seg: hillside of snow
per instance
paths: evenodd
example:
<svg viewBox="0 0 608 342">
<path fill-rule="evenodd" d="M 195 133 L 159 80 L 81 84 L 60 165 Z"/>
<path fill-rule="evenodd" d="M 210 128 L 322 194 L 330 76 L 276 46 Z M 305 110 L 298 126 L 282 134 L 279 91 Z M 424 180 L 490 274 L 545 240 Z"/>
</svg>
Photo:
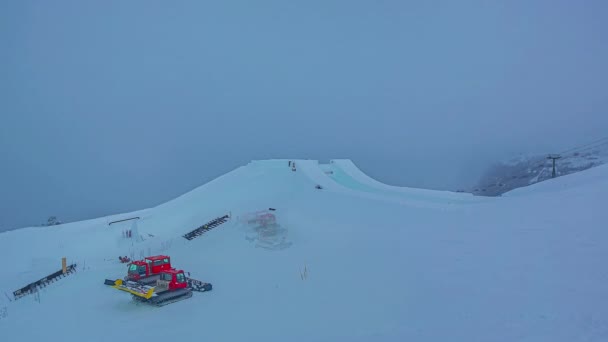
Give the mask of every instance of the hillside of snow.
<svg viewBox="0 0 608 342">
<path fill-rule="evenodd" d="M 604 210 L 608 188 L 608 164 L 509 192 L 502 197 L 480 197 L 469 194 L 387 186 L 366 176 L 350 160 L 334 160 L 325 165 L 313 160 L 296 160 L 294 169 L 288 159 L 252 162 L 160 206 L 135 212 L 49 227 L 20 229 L 0 234 L 0 251 L 5 262 L 0 283 L 0 335 L 8 341 L 36 341 L 51 338 L 63 341 L 102 341 L 131 339 L 141 341 L 519 341 L 608 341 L 608 273 L 604 264 L 608 257 L 608 211 Z M 104 280 L 123 278 L 127 266 L 118 262 L 118 255 L 138 257 L 164 253 L 171 256 L 174 266 L 189 272 L 193 278 L 212 283 L 214 290 L 159 308 L 134 303 L 128 294 L 104 285 Z M 11 292 L 60 268 L 62 256 L 78 264 L 77 272 L 16 301 Z M 242 222 L 249 213 L 273 207 L 280 229 L 272 236 L 263 235 Z M 230 221 L 192 240 L 185 240 L 182 235 L 216 217 L 229 213 Z M 136 216 L 141 219 L 108 225 L 113 221 Z M 137 233 L 131 238 L 122 237 L 127 228 Z"/>
<path fill-rule="evenodd" d="M 475 188 L 471 190 L 472 194 L 487 196 L 499 196 L 514 189 L 545 181 L 552 178 L 553 166 L 552 160 L 547 159 L 547 155 L 523 155 L 506 161 L 497 163 L 488 168 Z M 608 138 L 604 138 L 591 143 L 567 150 L 560 153 L 561 158 L 556 160 L 556 177 L 567 175 L 589 169 L 596 166 L 602 165 L 608 162 Z"/>
</svg>

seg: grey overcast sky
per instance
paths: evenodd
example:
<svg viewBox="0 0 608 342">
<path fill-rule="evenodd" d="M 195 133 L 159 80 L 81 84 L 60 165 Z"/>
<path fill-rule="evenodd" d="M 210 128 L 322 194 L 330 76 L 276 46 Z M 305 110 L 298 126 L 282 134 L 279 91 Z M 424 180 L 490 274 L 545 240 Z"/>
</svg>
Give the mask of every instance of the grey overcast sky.
<svg viewBox="0 0 608 342">
<path fill-rule="evenodd" d="M 474 182 L 489 162 L 519 153 L 552 152 L 608 135 L 608 38 L 608 1 L 483 1 L 352 1 L 261 1 L 49 1 L 3 0 L 0 6 L 0 230 L 39 224 L 52 214 L 67 222 L 158 205 L 254 159 L 279 158 L 350 158 L 369 174 L 385 183 L 451 190 Z"/>
</svg>

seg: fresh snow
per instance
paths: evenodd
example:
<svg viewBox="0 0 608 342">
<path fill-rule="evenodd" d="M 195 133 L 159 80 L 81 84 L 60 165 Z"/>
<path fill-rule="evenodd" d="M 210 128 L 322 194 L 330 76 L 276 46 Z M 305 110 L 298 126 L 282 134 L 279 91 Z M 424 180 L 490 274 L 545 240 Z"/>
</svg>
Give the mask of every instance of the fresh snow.
<svg viewBox="0 0 608 342">
<path fill-rule="evenodd" d="M 548 159 L 546 154 L 541 155 L 522 155 L 517 158 L 492 165 L 481 178 L 478 185 L 470 191 L 474 194 L 486 196 L 499 196 L 512 190 L 532 184 L 545 181 L 552 178 L 553 172 L 553 164 L 552 160 Z M 560 177 L 602 165 L 608 162 L 608 138 L 604 138 L 594 142 L 567 150 L 560 153 L 561 158 L 557 159 L 555 166 L 556 176 Z"/>
<path fill-rule="evenodd" d="M 608 259 L 608 241 L 606 199 L 608 188 L 608 164 L 512 191 L 499 198 L 482 198 L 464 194 L 387 186 L 368 177 L 349 160 L 335 160 L 326 165 L 313 160 L 296 160 L 296 171 L 292 171 L 286 160 L 254 161 L 162 205 L 136 212 L 50 227 L 21 229 L 0 234 L 0 249 L 4 263 L 0 286 L 0 334 L 7 341 L 59 340 L 64 342 L 133 340 L 140 341 L 549 341 L 608 341 L 608 274 L 605 264 Z M 104 279 L 123 278 L 127 266 L 118 262 L 118 255 L 169 254 L 175 267 L 191 272 L 193 278 L 213 283 L 212 292 L 196 293 L 192 298 L 159 308 L 133 304 L 128 294 L 104 285 Z M 273 207 L 288 247 L 275 249 L 261 248 L 252 238 L 252 229 L 240 223 L 239 216 Z M 78 264 L 78 272 L 41 289 L 40 294 L 9 302 L 5 295 L 60 268 L 63 257 Z M 190 241 L 180 237 L 213 218 L 229 213 L 232 220 Z M 111 221 L 140 215 L 137 227 L 141 239 L 137 242 L 121 237 L 124 229 L 134 228 L 134 220 L 108 226 Z"/>
</svg>

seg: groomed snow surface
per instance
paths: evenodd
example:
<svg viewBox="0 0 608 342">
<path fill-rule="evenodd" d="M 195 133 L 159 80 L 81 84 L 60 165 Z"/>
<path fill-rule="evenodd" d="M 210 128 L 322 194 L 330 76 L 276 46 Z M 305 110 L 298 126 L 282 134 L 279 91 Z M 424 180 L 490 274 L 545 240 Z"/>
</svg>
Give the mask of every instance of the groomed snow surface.
<svg viewBox="0 0 608 342">
<path fill-rule="evenodd" d="M 21 229 L 0 234 L 0 251 L 3 263 L 0 286 L 0 334 L 3 341 L 340 341 L 608 341 L 608 209 L 608 165 L 522 188 L 497 198 L 480 198 L 466 194 L 394 187 L 370 179 L 348 160 L 335 160 L 324 166 L 310 160 L 295 160 L 296 172 L 288 166 L 289 160 L 254 161 L 163 205 L 141 211 L 50 227 Z M 104 280 L 123 278 L 127 265 L 119 263 L 118 256 L 169 254 L 175 267 L 190 272 L 193 278 L 212 283 L 213 290 L 161 308 L 135 304 L 128 294 L 104 285 Z M 9 302 L 13 291 L 61 268 L 61 257 L 78 264 L 78 272 L 41 289 L 38 296 L 31 295 Z M 269 239 L 241 220 L 246 214 L 273 207 L 281 231 Z M 231 214 L 230 221 L 190 241 L 180 236 L 223 214 Z M 112 221 L 139 215 L 140 220 L 108 225 Z M 130 239 L 121 236 L 127 228 L 138 235 Z"/>
</svg>

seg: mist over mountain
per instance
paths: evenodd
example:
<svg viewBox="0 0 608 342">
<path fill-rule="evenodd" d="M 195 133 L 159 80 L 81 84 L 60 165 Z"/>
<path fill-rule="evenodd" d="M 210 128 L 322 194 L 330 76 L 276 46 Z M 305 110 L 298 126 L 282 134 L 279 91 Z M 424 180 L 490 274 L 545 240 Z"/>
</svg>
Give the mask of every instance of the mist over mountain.
<svg viewBox="0 0 608 342">
<path fill-rule="evenodd" d="M 523 155 L 507 160 L 494 163 L 487 169 L 476 186 L 470 190 L 473 194 L 487 196 L 498 196 L 511 190 L 544 181 L 553 178 L 553 161 L 548 158 L 549 154 Z M 558 154 L 560 158 L 555 160 L 555 177 L 558 177 L 585 170 L 608 162 L 608 137 L 593 142 L 566 150 Z"/>
</svg>

